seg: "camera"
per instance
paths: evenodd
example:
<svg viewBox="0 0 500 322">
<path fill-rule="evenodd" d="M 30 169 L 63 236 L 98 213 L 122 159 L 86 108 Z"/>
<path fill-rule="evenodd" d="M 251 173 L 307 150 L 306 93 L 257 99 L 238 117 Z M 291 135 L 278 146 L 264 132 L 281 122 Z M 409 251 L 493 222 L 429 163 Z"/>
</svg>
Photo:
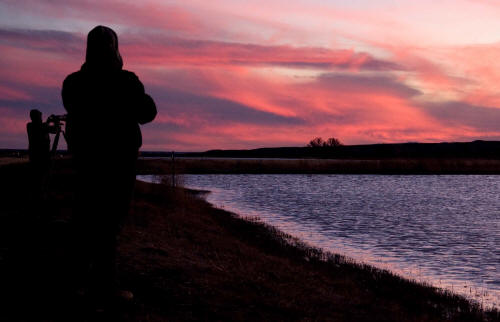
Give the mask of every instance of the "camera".
<svg viewBox="0 0 500 322">
<path fill-rule="evenodd" d="M 50 126 L 50 124 L 55 124 L 53 125 L 59 124 L 62 122 L 66 121 L 67 117 L 67 114 L 61 115 L 56 115 L 52 114 L 47 118 L 47 122 Z"/>
<path fill-rule="evenodd" d="M 61 115 L 57 115 L 51 114 L 47 119 L 46 123 L 49 129 L 49 133 L 55 134 L 60 131 L 61 131 L 61 126 L 63 125 L 67 118 L 67 114 Z"/>
</svg>

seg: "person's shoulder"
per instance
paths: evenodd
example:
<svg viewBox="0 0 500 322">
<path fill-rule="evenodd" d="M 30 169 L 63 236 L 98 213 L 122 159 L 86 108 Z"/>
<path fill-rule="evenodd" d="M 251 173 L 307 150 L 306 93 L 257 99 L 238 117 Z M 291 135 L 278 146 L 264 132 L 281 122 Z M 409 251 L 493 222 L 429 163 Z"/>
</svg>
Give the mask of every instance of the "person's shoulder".
<svg viewBox="0 0 500 322">
<path fill-rule="evenodd" d="M 138 76 L 134 73 L 130 71 L 126 70 L 122 70 L 121 73 L 122 80 L 124 80 L 126 85 L 132 89 L 138 89 L 142 91 L 144 91 L 142 82 L 140 81 Z"/>
<path fill-rule="evenodd" d="M 64 84 L 69 84 L 74 83 L 79 81 L 82 77 L 83 76 L 81 71 L 77 71 L 68 75 L 65 79 L 63 83 Z"/>
<path fill-rule="evenodd" d="M 139 81 L 139 79 L 137 75 L 133 72 L 126 70 L 121 70 L 121 77 L 123 77 L 129 80 L 138 81 Z"/>
</svg>

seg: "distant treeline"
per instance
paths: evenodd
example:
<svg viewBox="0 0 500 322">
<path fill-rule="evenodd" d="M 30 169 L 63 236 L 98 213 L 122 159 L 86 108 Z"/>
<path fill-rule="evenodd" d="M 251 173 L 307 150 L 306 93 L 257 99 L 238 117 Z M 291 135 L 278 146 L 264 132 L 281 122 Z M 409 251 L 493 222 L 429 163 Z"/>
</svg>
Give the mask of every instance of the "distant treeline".
<svg viewBox="0 0 500 322">
<path fill-rule="evenodd" d="M 438 158 L 493 159 L 500 159 L 500 141 L 473 141 L 475 142 L 457 143 L 412 143 L 390 144 L 350 145 L 311 147 L 291 147 L 263 148 L 248 150 L 212 150 L 204 152 L 175 152 L 175 157 L 203 157 L 226 158 L 281 158 L 285 159 L 300 158 L 339 159 L 371 160 L 386 159 L 417 159 L 421 158 L 430 159 Z M 4 149 L 0 151 L 0 156 L 23 156 L 27 155 L 27 150 Z M 141 156 L 146 157 L 170 157 L 172 152 L 141 151 Z M 65 150 L 60 152 L 65 155 Z"/>
<path fill-rule="evenodd" d="M 241 158 L 308 158 L 331 159 L 353 159 L 357 160 L 370 159 L 408 159 L 423 158 L 428 159 L 438 158 L 495 159 L 500 159 L 500 141 L 476 141 L 464 143 L 413 143 L 391 144 L 353 145 L 344 145 L 332 147 L 294 147 L 262 148 L 250 150 L 212 150 L 200 153 L 181 153 L 175 155 L 177 156 L 206 157 Z M 155 156 L 154 153 L 142 153 L 143 156 Z"/>
</svg>

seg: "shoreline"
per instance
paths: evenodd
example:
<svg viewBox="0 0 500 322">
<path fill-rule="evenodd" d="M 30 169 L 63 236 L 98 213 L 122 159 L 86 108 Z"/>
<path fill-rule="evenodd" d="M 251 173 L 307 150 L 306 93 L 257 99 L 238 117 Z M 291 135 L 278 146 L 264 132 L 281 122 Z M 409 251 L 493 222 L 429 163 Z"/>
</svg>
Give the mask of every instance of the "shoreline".
<svg viewBox="0 0 500 322">
<path fill-rule="evenodd" d="M 187 190 L 187 192 L 204 201 L 214 208 L 228 216 L 234 217 L 238 220 L 242 220 L 250 225 L 257 225 L 268 231 L 269 234 L 289 247 L 297 249 L 308 254 L 303 260 L 310 261 L 316 261 L 331 265 L 332 263 L 336 266 L 341 265 L 348 265 L 363 270 L 369 271 L 374 275 L 384 275 L 399 280 L 403 283 L 413 284 L 423 288 L 428 288 L 441 295 L 464 299 L 474 306 L 480 307 L 487 311 L 497 312 L 499 307 L 493 306 L 483 306 L 483 304 L 471 297 L 468 297 L 463 294 L 454 292 L 452 288 L 442 287 L 432 284 L 427 281 L 418 280 L 409 276 L 404 276 L 388 268 L 379 267 L 375 264 L 358 260 L 346 254 L 338 253 L 334 251 L 327 250 L 307 242 L 302 239 L 282 230 L 271 224 L 264 221 L 258 216 L 247 216 L 232 208 L 218 207 L 207 200 L 203 195 L 214 192 L 207 190 L 200 190 L 192 188 L 182 188 Z M 160 183 L 150 183 L 154 185 Z"/>
<path fill-rule="evenodd" d="M 498 310 L 486 310 L 460 296 L 428 286 L 417 284 L 385 271 L 360 263 L 353 263 L 340 255 L 328 254 L 261 222 L 244 220 L 229 212 L 216 208 L 198 197 L 192 190 L 138 182 L 130 214 L 120 235 L 118 259 L 118 277 L 122 286 L 133 291 L 135 297 L 132 303 L 122 304 L 114 308 L 113 315 L 124 321 L 203 320 L 321 320 L 350 321 L 499 321 L 500 317 Z M 67 241 L 71 239 L 68 229 L 60 220 L 70 218 L 73 193 L 71 172 L 61 167 L 54 175 L 48 201 L 44 206 L 52 217 L 47 221 L 34 218 L 23 193 L 28 182 L 26 164 L 0 166 L 0 194 L 6 198 L 0 209 L 0 264 L 0 283 L 7 286 L 0 290 L 1 299 L 5 298 L 6 308 L 0 315 L 12 321 L 12 313 L 19 320 L 91 320 L 95 312 L 79 299 L 69 295 L 72 276 L 66 259 L 71 250 Z M 43 297 L 37 296 L 39 290 L 44 290 Z M 284 241 L 293 240 L 293 245 Z"/>
<path fill-rule="evenodd" d="M 372 260 L 376 258 L 368 252 L 362 251 L 362 257 L 349 255 L 353 253 L 354 249 L 358 254 L 360 250 L 351 247 L 341 246 L 338 248 L 324 248 L 296 235 L 292 232 L 286 231 L 272 223 L 268 222 L 258 214 L 246 215 L 244 210 L 233 207 L 227 207 L 227 205 L 216 205 L 208 200 L 206 195 L 215 193 L 210 190 L 200 190 L 191 187 L 187 189 L 197 197 L 202 198 L 213 207 L 236 216 L 242 220 L 261 223 L 277 233 L 279 236 L 286 236 L 285 241 L 290 242 L 292 247 L 299 245 L 303 245 L 308 248 L 314 249 L 319 253 L 323 253 L 320 257 L 328 258 L 335 257 L 343 258 L 347 262 L 359 266 L 368 266 L 380 271 L 384 271 L 413 283 L 434 288 L 441 292 L 449 292 L 463 297 L 469 301 L 479 304 L 486 309 L 495 310 L 500 309 L 500 304 L 487 299 L 484 289 L 480 290 L 474 287 L 475 296 L 467 290 L 472 290 L 472 286 L 468 286 L 466 290 L 459 286 L 461 284 L 466 284 L 471 282 L 460 283 L 459 280 L 444 280 L 435 276 L 427 275 L 422 275 L 420 267 L 413 267 L 416 269 L 408 271 L 401 267 L 395 267 L 391 264 L 383 261 Z M 368 258 L 373 258 L 368 260 L 363 256 L 368 254 Z M 443 285 L 439 286 L 437 281 Z"/>
<path fill-rule="evenodd" d="M 298 237 L 292 232 L 287 232 L 272 224 L 265 221 L 258 215 L 246 216 L 242 210 L 238 210 L 234 208 L 219 207 L 207 201 L 214 207 L 233 214 L 244 220 L 260 222 L 283 235 L 291 236 L 286 239 L 291 241 L 291 246 L 295 246 L 294 241 L 297 240 L 299 244 L 307 245 L 307 247 L 313 248 L 324 254 L 325 258 L 340 256 L 340 258 L 344 258 L 347 263 L 351 263 L 355 265 L 373 267 L 374 270 L 384 271 L 413 283 L 428 287 L 435 288 L 440 292 L 449 292 L 463 297 L 469 301 L 476 303 L 485 308 L 486 310 L 490 309 L 496 310 L 500 309 L 500 305 L 492 300 L 484 299 L 489 291 L 487 290 L 469 286 L 460 287 L 460 284 L 470 284 L 469 280 L 462 283 L 458 280 L 447 280 L 426 274 L 422 274 L 421 268 L 416 266 L 409 270 L 401 267 L 397 267 L 394 263 L 389 263 L 383 260 L 379 257 L 375 257 L 369 252 L 363 251 L 351 247 L 341 246 L 337 248 L 324 248 L 307 241 L 300 237 Z M 352 255 L 356 251 L 358 255 Z M 477 296 L 472 296 L 473 292 Z M 438 285 L 440 282 L 442 286 Z"/>
</svg>

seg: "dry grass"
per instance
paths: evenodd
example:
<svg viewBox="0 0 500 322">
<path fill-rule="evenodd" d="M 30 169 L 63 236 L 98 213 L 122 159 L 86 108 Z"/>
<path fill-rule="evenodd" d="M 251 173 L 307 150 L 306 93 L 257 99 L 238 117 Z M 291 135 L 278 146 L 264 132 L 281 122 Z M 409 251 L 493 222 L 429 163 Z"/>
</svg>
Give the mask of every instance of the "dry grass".
<svg viewBox="0 0 500 322">
<path fill-rule="evenodd" d="M 380 174 L 500 174 L 500 160 L 476 159 L 400 159 L 365 160 L 316 159 L 214 159 L 184 159 L 180 158 L 175 160 L 175 168 L 177 173 L 203 174 L 214 173 L 218 174 L 241 173 L 252 173 L 256 174 L 267 173 L 274 173 L 278 174 L 287 173 L 313 173 Z M 170 160 L 149 159 L 139 161 L 139 172 L 144 174 L 161 173 L 171 173 L 172 165 Z"/>
<path fill-rule="evenodd" d="M 28 162 L 28 158 L 26 157 L 0 157 L 0 166 L 7 165 L 7 164 L 24 163 Z"/>
</svg>

